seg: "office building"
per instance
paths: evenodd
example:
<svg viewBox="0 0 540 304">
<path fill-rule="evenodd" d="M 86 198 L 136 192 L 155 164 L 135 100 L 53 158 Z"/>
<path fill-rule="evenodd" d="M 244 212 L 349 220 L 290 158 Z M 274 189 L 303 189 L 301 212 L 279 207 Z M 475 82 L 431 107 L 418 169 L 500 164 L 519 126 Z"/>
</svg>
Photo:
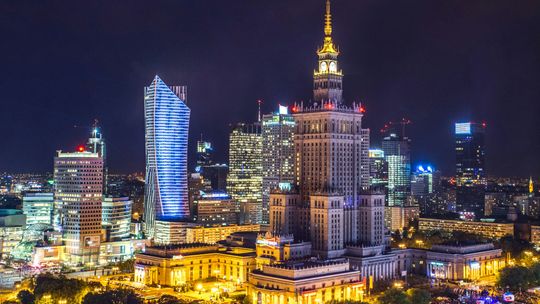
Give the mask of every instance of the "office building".
<svg viewBox="0 0 540 304">
<path fill-rule="evenodd" d="M 87 152 L 79 148 L 78 152 L 65 152 L 59 151 L 54 159 L 55 213 L 59 222 L 66 248 L 66 257 L 68 262 L 74 264 L 97 264 L 98 260 L 102 226 L 101 221 L 103 182 L 103 161 L 98 153 Z"/>
<path fill-rule="evenodd" d="M 227 191 L 235 201 L 240 202 L 254 201 L 262 206 L 262 144 L 261 127 L 259 123 L 249 124 L 240 123 L 233 126 L 230 133 L 229 142 L 229 173 L 227 179 Z M 259 224 L 262 220 L 262 213 L 255 215 Z"/>
<path fill-rule="evenodd" d="M 148 237 L 152 238 L 155 234 L 156 221 L 182 221 L 190 219 L 188 196 L 187 154 L 190 110 L 185 103 L 185 87 L 178 86 L 168 87 L 157 75 L 149 86 L 145 87 L 144 98 L 145 124 L 146 156 L 145 215 L 145 230 Z"/>
<path fill-rule="evenodd" d="M 196 213 L 195 220 L 197 224 L 205 226 L 224 225 L 231 225 L 239 223 L 239 215 L 240 211 L 239 207 L 239 203 L 235 201 L 226 193 L 214 192 L 209 193 L 203 193 L 201 197 L 196 202 Z"/>
<path fill-rule="evenodd" d="M 121 197 L 115 198 L 107 197 L 103 199 L 102 206 L 102 224 L 106 234 L 106 241 L 118 241 L 128 239 L 130 238 L 130 233 L 131 215 L 133 202 L 127 197 Z"/>
<path fill-rule="evenodd" d="M 411 173 L 410 152 L 410 139 L 396 133 L 390 133 L 382 140 L 382 148 L 386 162 L 388 163 L 388 206 L 403 206 L 407 197 L 410 193 L 410 177 Z"/>
<path fill-rule="evenodd" d="M 294 183 L 294 144 L 293 137 L 295 126 L 294 118 L 288 112 L 288 108 L 280 105 L 277 113 L 264 115 L 262 118 L 262 168 L 263 174 L 262 187 L 262 222 L 267 224 L 269 221 L 269 203 L 270 191 L 278 187 L 280 183 Z"/>
<path fill-rule="evenodd" d="M 211 190 L 216 191 L 227 191 L 227 177 L 229 170 L 228 166 L 225 164 L 219 164 L 215 164 L 207 165 L 200 167 L 200 175 L 209 183 Z"/>
<path fill-rule="evenodd" d="M 52 219 L 54 203 L 54 193 L 26 193 L 23 197 L 23 212 L 26 216 L 26 225 L 29 226 L 36 224 L 52 225 Z"/>
<path fill-rule="evenodd" d="M 465 123 L 455 123 L 456 161 L 456 208 L 458 212 L 473 212 L 477 219 L 484 216 L 486 178 L 485 165 L 485 131 L 486 125 L 477 123 L 465 122 Z"/>
<path fill-rule="evenodd" d="M 469 221 L 432 218 L 419 218 L 419 230 L 424 232 L 433 231 L 445 231 L 450 232 L 457 231 L 474 234 L 490 239 L 498 240 L 506 236 L 514 236 L 514 224 L 512 223 L 492 221 Z"/>
<path fill-rule="evenodd" d="M 413 173 L 411 177 L 411 195 L 416 196 L 424 197 L 435 192 L 439 191 L 440 179 L 440 172 L 433 169 L 433 167 L 429 165 L 424 166 L 420 164 Z"/>
<path fill-rule="evenodd" d="M 207 141 L 203 141 L 202 139 L 198 141 L 197 142 L 196 164 L 196 168 L 200 168 L 203 166 L 207 166 L 213 164 L 212 159 L 213 148 L 211 143 Z"/>
<path fill-rule="evenodd" d="M 236 225 L 218 226 L 210 227 L 198 226 L 190 227 L 186 228 L 186 243 L 197 243 L 212 244 L 225 240 L 229 236 L 235 233 L 242 232 L 261 232 L 260 224 L 249 224 L 247 225 Z"/>
<path fill-rule="evenodd" d="M 369 149 L 369 162 L 370 180 L 369 184 L 370 188 L 386 191 L 388 184 L 388 164 L 385 158 L 383 149 Z"/>
</svg>

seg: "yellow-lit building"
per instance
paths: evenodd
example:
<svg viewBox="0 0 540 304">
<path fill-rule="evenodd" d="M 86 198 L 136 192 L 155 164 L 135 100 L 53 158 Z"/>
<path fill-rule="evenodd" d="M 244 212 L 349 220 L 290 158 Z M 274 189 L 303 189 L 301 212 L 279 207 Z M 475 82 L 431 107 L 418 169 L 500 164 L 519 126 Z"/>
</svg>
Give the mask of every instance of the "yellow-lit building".
<svg viewBox="0 0 540 304">
<path fill-rule="evenodd" d="M 365 282 L 361 280 L 360 271 L 351 269 L 348 261 L 343 259 L 331 261 L 307 261 L 263 266 L 262 270 L 256 270 L 249 274 L 248 284 L 246 284 L 247 294 L 252 303 L 269 304 L 287 303 L 292 304 L 304 304 L 327 303 L 333 300 L 338 301 L 362 301 L 365 290 Z"/>
<path fill-rule="evenodd" d="M 186 235 L 186 243 L 196 243 L 213 244 L 219 241 L 224 240 L 229 236 L 237 232 L 259 232 L 261 228 L 259 224 L 251 224 L 249 225 L 232 225 L 226 226 L 204 227 L 200 226 L 187 228 Z"/>
<path fill-rule="evenodd" d="M 451 231 L 458 231 L 480 235 L 480 236 L 493 239 L 499 239 L 505 236 L 514 236 L 514 223 L 485 222 L 481 221 L 471 221 L 453 220 L 429 218 L 419 218 L 419 231 L 432 231 L 436 230 Z"/>
<path fill-rule="evenodd" d="M 135 265 L 135 282 L 141 283 L 146 285 L 179 286 L 187 283 L 215 277 L 238 283 L 246 282 L 248 274 L 255 269 L 255 252 L 253 249 L 237 247 L 229 248 L 220 247 L 216 245 L 200 244 L 190 244 L 146 247 L 144 253 L 136 254 Z"/>
</svg>

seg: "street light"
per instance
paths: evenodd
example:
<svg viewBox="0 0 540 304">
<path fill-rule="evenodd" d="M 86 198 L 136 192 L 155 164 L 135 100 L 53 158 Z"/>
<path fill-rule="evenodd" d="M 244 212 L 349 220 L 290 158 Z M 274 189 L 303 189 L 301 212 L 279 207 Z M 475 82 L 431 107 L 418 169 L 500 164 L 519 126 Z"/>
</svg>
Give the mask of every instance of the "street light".
<svg viewBox="0 0 540 304">
<path fill-rule="evenodd" d="M 203 288 L 203 285 L 200 283 L 199 282 L 196 286 L 196 287 L 198 291 L 200 295 Z"/>
</svg>

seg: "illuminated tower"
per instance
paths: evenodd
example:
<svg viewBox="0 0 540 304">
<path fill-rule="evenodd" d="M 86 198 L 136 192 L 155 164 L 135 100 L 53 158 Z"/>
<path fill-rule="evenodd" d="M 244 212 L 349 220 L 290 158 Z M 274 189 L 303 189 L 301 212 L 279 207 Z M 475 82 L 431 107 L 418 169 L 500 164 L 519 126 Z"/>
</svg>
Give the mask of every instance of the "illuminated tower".
<svg viewBox="0 0 540 304">
<path fill-rule="evenodd" d="M 144 104 L 145 116 L 146 167 L 145 204 L 145 216 L 146 234 L 150 237 L 154 237 L 156 221 L 178 222 L 189 219 L 189 210 L 187 176 L 187 156 L 190 110 L 184 102 L 185 98 L 185 87 L 168 87 L 157 75 L 150 85 L 145 88 Z"/>
<path fill-rule="evenodd" d="M 342 87 L 343 73 L 338 67 L 338 60 L 339 51 L 336 45 L 334 45 L 332 37 L 332 30 L 330 4 L 330 0 L 326 0 L 326 10 L 324 32 L 325 34 L 323 46 L 317 50 L 318 60 L 318 70 L 314 70 L 314 101 L 319 102 L 326 101 L 330 101 L 340 105 L 342 101 Z"/>
<path fill-rule="evenodd" d="M 486 179 L 485 178 L 485 146 L 484 142 L 485 132 L 485 124 L 467 122 L 465 123 L 455 123 L 456 157 L 456 210 L 459 212 L 473 212 L 477 218 L 484 216 Z"/>
</svg>

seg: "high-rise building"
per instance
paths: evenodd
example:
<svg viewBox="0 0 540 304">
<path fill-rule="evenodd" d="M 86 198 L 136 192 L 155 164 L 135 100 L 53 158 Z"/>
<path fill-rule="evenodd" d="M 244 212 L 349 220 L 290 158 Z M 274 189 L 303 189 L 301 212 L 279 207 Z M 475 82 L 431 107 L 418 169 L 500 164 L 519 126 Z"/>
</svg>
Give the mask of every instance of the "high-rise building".
<svg viewBox="0 0 540 304">
<path fill-rule="evenodd" d="M 212 164 L 210 165 L 205 165 L 200 168 L 200 173 L 203 178 L 208 181 L 212 190 L 217 191 L 227 191 L 227 176 L 229 171 L 229 167 L 225 164 Z"/>
<path fill-rule="evenodd" d="M 240 202 L 254 201 L 262 206 L 262 143 L 261 128 L 259 123 L 249 124 L 240 123 L 233 126 L 229 138 L 229 173 L 227 179 L 227 191 L 235 201 Z M 262 214 L 255 215 L 257 216 L 259 224 L 262 219 Z"/>
<path fill-rule="evenodd" d="M 131 214 L 133 202 L 127 197 L 122 197 L 114 198 L 108 197 L 103 199 L 102 206 L 102 224 L 106 232 L 106 241 L 118 241 L 130 238 L 130 234 Z"/>
<path fill-rule="evenodd" d="M 464 123 L 455 123 L 456 159 L 456 212 L 473 212 L 477 218 L 484 216 L 486 179 L 485 170 L 485 144 L 484 140 L 486 124 L 466 122 Z"/>
<path fill-rule="evenodd" d="M 185 87 L 168 87 L 157 75 L 150 85 L 145 88 L 144 106 L 145 112 L 146 166 L 145 207 L 145 230 L 148 237 L 153 237 L 155 233 L 154 229 L 157 221 L 181 221 L 190 219 L 188 196 L 187 153 L 190 110 L 185 103 Z"/>
<path fill-rule="evenodd" d="M 211 143 L 206 141 L 203 141 L 202 139 L 197 142 L 196 166 L 198 166 L 195 168 L 200 168 L 203 166 L 207 166 L 212 164 L 212 156 L 213 148 Z"/>
<path fill-rule="evenodd" d="M 440 183 L 440 172 L 433 169 L 433 167 L 429 165 L 424 166 L 420 164 L 413 173 L 411 177 L 411 195 L 416 196 L 426 196 L 435 192 L 438 190 Z"/>
<path fill-rule="evenodd" d="M 403 206 L 408 195 L 410 195 L 410 177 L 411 173 L 410 152 L 410 139 L 401 135 L 394 133 L 390 133 L 382 140 L 382 148 L 386 162 L 388 163 L 388 206 Z"/>
<path fill-rule="evenodd" d="M 55 202 L 55 213 L 57 227 L 62 233 L 65 244 L 68 262 L 75 264 L 98 263 L 100 243 L 102 229 L 101 220 L 103 181 L 103 161 L 98 153 L 87 152 L 80 148 L 77 152 L 65 152 L 59 151 L 54 160 Z"/>
<path fill-rule="evenodd" d="M 309 202 L 309 195 L 322 190 L 336 191 L 345 196 L 344 206 L 351 205 L 355 201 L 360 190 L 369 186 L 369 129 L 364 129 L 361 124 L 364 110 L 360 105 L 354 104 L 350 107 L 342 104 L 342 83 L 343 73 L 338 68 L 338 58 L 339 52 L 337 46 L 333 43 L 330 7 L 330 2 L 327 0 L 324 30 L 325 34 L 323 46 L 318 49 L 318 69 L 314 73 L 314 102 L 312 106 L 307 106 L 295 104 L 292 108 L 293 116 L 296 123 L 296 129 L 294 137 L 296 157 L 296 182 L 300 187 L 300 192 L 303 202 Z"/>
<path fill-rule="evenodd" d="M 377 189 L 386 190 L 388 183 L 388 164 L 385 158 L 383 149 L 370 149 L 369 152 L 370 183 L 370 188 Z"/>
<path fill-rule="evenodd" d="M 262 168 L 263 174 L 262 187 L 262 223 L 269 223 L 269 199 L 271 190 L 279 187 L 279 183 L 285 183 L 294 184 L 294 144 L 293 137 L 295 126 L 294 118 L 288 112 L 288 108 L 280 105 L 277 113 L 264 115 L 262 119 Z"/>
<path fill-rule="evenodd" d="M 86 150 L 93 153 L 97 153 L 103 160 L 103 191 L 106 196 L 108 191 L 107 187 L 108 181 L 108 170 L 106 152 L 106 146 L 105 141 L 102 134 L 101 129 L 98 125 L 98 120 L 96 119 L 93 126 L 92 130 L 91 135 L 86 145 Z"/>
<path fill-rule="evenodd" d="M 54 203 L 54 193 L 26 193 L 23 197 L 23 212 L 26 216 L 26 223 L 27 227 L 31 225 L 38 224 L 52 225 L 52 219 Z"/>
</svg>

